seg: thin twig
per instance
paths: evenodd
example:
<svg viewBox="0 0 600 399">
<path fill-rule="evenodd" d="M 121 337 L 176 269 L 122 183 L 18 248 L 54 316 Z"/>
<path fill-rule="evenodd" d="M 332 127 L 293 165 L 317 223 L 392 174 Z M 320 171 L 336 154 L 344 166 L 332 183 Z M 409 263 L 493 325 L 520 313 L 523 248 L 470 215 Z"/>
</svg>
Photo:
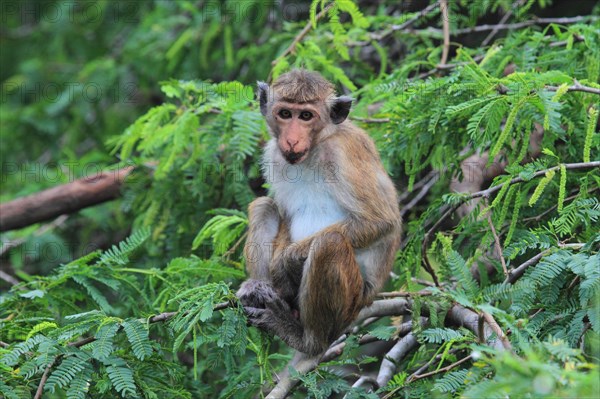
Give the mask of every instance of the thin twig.
<svg viewBox="0 0 600 399">
<path fill-rule="evenodd" d="M 491 212 L 489 212 L 487 216 L 488 225 L 489 225 L 491 231 L 494 238 L 496 253 L 497 251 L 497 255 L 500 260 L 505 277 L 508 277 L 508 272 L 505 260 L 503 256 L 503 253 L 499 238 L 491 218 Z"/>
<path fill-rule="evenodd" d="M 582 85 L 577 81 L 575 79 L 575 84 L 567 88 L 567 91 L 574 92 L 572 91 L 579 92 L 585 92 L 600 95 L 600 89 Z M 544 88 L 547 90 L 552 91 L 556 91 L 560 88 L 556 86 L 545 86 Z"/>
<path fill-rule="evenodd" d="M 535 221 L 539 221 L 545 216 L 554 210 L 558 207 L 558 205 L 554 205 L 548 209 L 540 214 L 532 217 L 530 217 L 523 219 L 523 222 Z M 578 197 L 581 194 L 577 188 L 576 190 L 573 190 L 577 193 L 569 196 L 570 197 L 565 198 L 564 202 L 567 202 Z M 591 190 L 587 191 L 587 194 L 590 194 L 600 189 L 600 187 L 596 187 Z"/>
<path fill-rule="evenodd" d="M 7 273 L 2 270 L 0 270 L 0 279 L 5 281 L 13 286 L 17 285 L 21 282 L 11 275 Z"/>
<path fill-rule="evenodd" d="M 428 361 L 420 367 L 406 379 L 406 382 L 409 383 L 414 380 L 417 375 L 420 375 L 426 370 L 435 362 L 443 359 L 447 357 L 447 355 L 456 353 L 459 349 L 454 348 L 454 349 L 449 350 L 448 353 L 442 353 L 435 356 Z"/>
<path fill-rule="evenodd" d="M 414 292 L 406 292 L 400 291 L 386 292 L 382 292 L 377 295 L 377 297 L 384 299 L 388 298 L 405 297 L 426 296 L 431 296 L 433 293 L 430 291 L 422 290 L 424 291 Z"/>
<path fill-rule="evenodd" d="M 416 190 L 427 184 L 433 177 L 438 177 L 438 172 L 434 170 L 431 170 L 427 175 L 415 183 L 414 183 L 411 191 L 405 190 L 407 191 L 403 191 L 403 193 L 398 196 L 398 202 L 400 203 L 406 199 L 412 193 Z"/>
<path fill-rule="evenodd" d="M 40 236 L 46 232 L 62 225 L 68 219 L 69 215 L 65 214 L 59 216 L 54 220 L 50 223 L 45 224 L 40 227 L 33 232 L 29 237 L 33 236 L 36 237 Z M 16 247 L 21 245 L 27 241 L 28 237 L 23 237 L 10 242 L 2 243 L 2 248 L 0 248 L 0 257 L 4 256 L 9 250 Z"/>
<path fill-rule="evenodd" d="M 439 369 L 426 373 L 412 376 L 412 375 L 409 377 L 410 381 L 407 378 L 407 382 L 411 382 L 420 379 L 425 378 L 441 373 L 446 372 L 458 366 L 463 363 L 472 359 L 472 355 L 469 355 L 449 365 Z"/>
<path fill-rule="evenodd" d="M 284 51 L 284 52 L 273 61 L 271 62 L 274 67 L 280 60 L 288 55 L 294 51 L 296 47 L 310 31 L 312 28 L 312 21 L 309 20 L 304 27 L 294 39 L 290 45 Z M 320 20 L 335 3 L 332 2 L 320 11 L 315 17 L 316 21 Z"/>
<path fill-rule="evenodd" d="M 547 249 L 528 260 L 517 267 L 511 270 L 508 275 L 503 284 L 512 284 L 522 276 L 527 268 L 535 264 L 545 256 L 553 250 L 551 249 Z"/>
<path fill-rule="evenodd" d="M 35 394 L 34 399 L 41 399 L 42 397 L 44 386 L 48 379 L 50 371 L 58 358 L 58 356 L 53 359 L 51 363 L 48 364 L 43 374 Z"/>
<path fill-rule="evenodd" d="M 419 192 L 408 204 L 401 208 L 400 213 L 402 217 L 420 201 L 429 191 L 434 184 L 438 181 L 437 174 L 433 174 L 430 180 L 425 183 Z"/>
<path fill-rule="evenodd" d="M 571 24 L 588 21 L 594 22 L 600 19 L 598 16 L 575 16 L 577 17 L 553 18 L 534 18 L 530 20 L 508 24 L 498 23 L 500 24 L 487 24 L 475 26 L 470 28 L 458 29 L 453 32 L 453 34 L 458 35 L 497 30 L 513 30 L 536 25 L 541 24 Z M 429 28 L 428 31 L 439 32 L 439 29 L 435 29 Z M 483 42 L 481 46 L 485 46 Z"/>
<path fill-rule="evenodd" d="M 352 116 L 351 119 L 354 120 L 365 123 L 386 123 L 390 122 L 390 118 L 370 118 L 364 117 Z"/>
<path fill-rule="evenodd" d="M 512 15 L 514 10 L 519 7 L 523 4 L 524 0 L 516 0 L 511 6 L 503 16 L 496 27 L 493 28 L 486 38 L 482 41 L 481 46 L 483 47 L 487 46 L 500 30 L 502 25 L 504 25 L 507 21 Z"/>
<path fill-rule="evenodd" d="M 442 54 L 440 62 L 440 65 L 445 65 L 448 59 L 449 50 L 450 46 L 450 36 L 449 13 L 448 0 L 439 0 L 441 14 L 443 27 L 443 47 Z"/>
<path fill-rule="evenodd" d="M 520 177 L 515 177 L 511 181 L 494 186 L 491 187 L 485 190 L 479 191 L 474 193 L 470 193 L 470 195 L 464 199 L 465 202 L 471 199 L 483 197 L 488 197 L 495 192 L 500 190 L 506 184 L 510 185 L 526 181 Z M 576 163 L 564 164 L 564 167 L 569 170 L 580 169 L 587 169 L 596 167 L 600 167 L 600 161 L 594 161 L 590 162 Z M 548 172 L 553 171 L 560 169 L 560 165 L 538 171 L 533 174 L 532 178 L 543 176 Z"/>
<path fill-rule="evenodd" d="M 435 284 L 429 281 L 412 277 L 411 280 L 412 282 L 430 287 L 435 287 Z"/>
<path fill-rule="evenodd" d="M 496 334 L 500 340 L 505 349 L 512 351 L 512 346 L 506 335 L 491 314 L 481 310 L 481 314 L 490 327 Z"/>
<path fill-rule="evenodd" d="M 370 35 L 370 39 L 378 41 L 386 37 L 390 34 L 396 31 L 400 31 L 406 29 L 419 19 L 424 16 L 428 14 L 437 8 L 438 4 L 434 3 L 428 6 L 417 14 L 411 18 L 399 25 L 393 25 L 389 28 L 379 33 L 374 32 Z M 357 45 L 365 45 L 366 43 L 363 44 L 355 43 Z"/>
</svg>

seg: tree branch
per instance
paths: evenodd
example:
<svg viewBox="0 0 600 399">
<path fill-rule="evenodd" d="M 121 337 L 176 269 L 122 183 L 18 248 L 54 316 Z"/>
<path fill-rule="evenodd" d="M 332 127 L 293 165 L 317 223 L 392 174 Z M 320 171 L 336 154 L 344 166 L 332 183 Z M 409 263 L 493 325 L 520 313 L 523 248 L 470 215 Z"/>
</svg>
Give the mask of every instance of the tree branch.
<svg viewBox="0 0 600 399">
<path fill-rule="evenodd" d="M 516 0 L 512 5 L 510 9 L 504 14 L 499 23 L 488 35 L 482 42 L 481 45 L 483 47 L 487 46 L 499 31 L 501 26 L 506 23 L 506 22 L 512 15 L 515 9 L 523 4 L 524 0 Z"/>
<path fill-rule="evenodd" d="M 450 46 L 450 34 L 449 15 L 448 0 L 439 0 L 440 9 L 442 18 L 443 30 L 443 48 L 440 63 L 441 66 L 445 66 L 448 59 L 449 50 Z"/>
<path fill-rule="evenodd" d="M 419 344 L 414 334 L 413 333 L 409 333 L 398 341 L 386 355 L 382 363 L 376 380 L 379 387 L 383 387 L 388 383 L 395 373 L 397 368 L 397 364 L 412 351 L 417 348 Z"/>
<path fill-rule="evenodd" d="M 280 60 L 288 55 L 294 51 L 296 47 L 310 31 L 312 28 L 312 23 L 310 19 L 304 27 L 294 39 L 290 45 L 284 51 L 284 52 L 273 61 L 271 62 L 274 67 Z M 332 2 L 320 11 L 315 17 L 316 21 L 319 21 L 335 3 Z"/>
<path fill-rule="evenodd" d="M 489 225 L 491 231 L 494 238 L 496 253 L 497 251 L 497 255 L 500 260 L 505 277 L 508 277 L 508 272 L 505 260 L 504 261 L 503 253 L 499 238 L 491 218 L 491 211 L 490 211 L 487 216 L 488 225 Z"/>
<path fill-rule="evenodd" d="M 458 366 L 463 363 L 472 359 L 472 355 L 469 355 L 449 365 L 444 367 L 427 373 L 421 374 L 414 374 L 410 376 L 407 380 L 407 382 L 411 382 L 420 379 L 425 378 L 441 373 L 446 372 Z"/>
<path fill-rule="evenodd" d="M 113 171 L 104 171 L 92 177 L 81 178 L 69 183 L 55 187 L 5 203 L 0 205 L 0 232 L 24 227 L 66 214 L 73 213 L 81 209 L 117 198 L 120 194 L 120 189 L 123 182 L 134 168 L 130 166 Z"/>
</svg>

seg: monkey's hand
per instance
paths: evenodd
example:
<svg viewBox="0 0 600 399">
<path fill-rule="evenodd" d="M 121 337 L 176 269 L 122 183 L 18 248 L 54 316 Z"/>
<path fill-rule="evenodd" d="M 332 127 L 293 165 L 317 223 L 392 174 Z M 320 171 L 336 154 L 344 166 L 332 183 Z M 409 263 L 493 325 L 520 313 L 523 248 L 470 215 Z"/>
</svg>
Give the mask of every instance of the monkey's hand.
<svg viewBox="0 0 600 399">
<path fill-rule="evenodd" d="M 298 242 L 292 243 L 287 247 L 285 249 L 283 252 L 288 263 L 292 265 L 303 265 L 307 258 L 308 258 L 311 246 L 313 243 L 314 237 L 309 237 Z"/>
<path fill-rule="evenodd" d="M 240 287 L 236 294 L 243 306 L 253 308 L 265 308 L 266 304 L 278 298 L 278 295 L 270 283 L 262 280 L 247 279 Z"/>
<path fill-rule="evenodd" d="M 287 302 L 278 297 L 266 303 L 266 308 L 245 307 L 245 310 L 247 314 L 249 323 L 254 326 L 262 329 L 268 332 L 279 336 L 285 339 L 284 335 L 288 335 L 283 331 L 288 329 L 297 330 L 302 328 L 299 319 L 298 311 L 291 308 Z"/>
</svg>

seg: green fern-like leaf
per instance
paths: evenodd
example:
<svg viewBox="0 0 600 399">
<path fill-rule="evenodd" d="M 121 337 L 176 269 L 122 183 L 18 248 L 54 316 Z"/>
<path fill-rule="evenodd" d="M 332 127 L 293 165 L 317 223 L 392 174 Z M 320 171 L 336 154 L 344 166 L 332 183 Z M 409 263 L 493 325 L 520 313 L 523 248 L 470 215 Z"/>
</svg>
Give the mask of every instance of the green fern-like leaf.
<svg viewBox="0 0 600 399">
<path fill-rule="evenodd" d="M 150 228 L 143 228 L 136 231 L 125 240 L 109 249 L 102 254 L 98 262 L 101 264 L 110 265 L 125 265 L 128 263 L 130 254 L 142 246 L 145 241 L 150 237 Z"/>
<path fill-rule="evenodd" d="M 135 383 L 131 369 L 125 365 L 126 366 L 110 366 L 106 367 L 107 374 L 115 389 L 121 396 L 125 398 L 129 395 L 133 396 L 137 395 L 137 391 Z"/>
<path fill-rule="evenodd" d="M 44 389 L 54 393 L 57 388 L 65 388 L 71 381 L 88 367 L 89 367 L 88 358 L 81 355 L 72 355 L 63 359 L 59 366 L 54 369 L 47 381 L 44 387 Z"/>
<path fill-rule="evenodd" d="M 112 353 L 113 349 L 113 340 L 119 328 L 119 324 L 116 322 L 111 322 L 100 327 L 95 335 L 96 340 L 94 343 L 92 351 L 92 356 L 98 359 L 103 359 L 108 357 Z"/>
<path fill-rule="evenodd" d="M 220 214 L 210 219 L 204 226 L 193 241 L 193 249 L 197 249 L 207 238 L 212 238 L 213 245 L 215 250 L 215 254 L 220 255 L 227 251 L 234 240 L 238 238 L 247 226 L 248 220 L 246 215 L 241 212 L 233 210 L 220 210 L 226 212 L 226 214 Z"/>
<path fill-rule="evenodd" d="M 470 371 L 466 369 L 462 369 L 457 371 L 452 371 L 443 375 L 443 377 L 436 380 L 433 389 L 444 393 L 454 392 L 462 388 L 468 384 L 468 376 Z"/>
<path fill-rule="evenodd" d="M 122 325 L 130 343 L 131 343 L 135 356 L 141 360 L 152 355 L 152 348 L 149 339 L 148 331 L 145 325 L 136 319 L 130 319 L 123 322 Z"/>
<path fill-rule="evenodd" d="M 1 380 L 0 381 L 0 394 L 1 394 L 7 399 L 22 399 L 22 398 L 13 388 L 6 384 Z"/>
<path fill-rule="evenodd" d="M 464 260 L 457 251 L 451 250 L 448 254 L 446 260 L 448 266 L 453 276 L 457 278 L 459 283 L 464 289 L 467 294 L 472 298 L 476 296 L 478 292 L 478 284 L 473 278 L 469 268 Z"/>
<path fill-rule="evenodd" d="M 90 388 L 90 384 L 92 376 L 92 371 L 90 367 L 87 367 L 70 381 L 69 387 L 66 393 L 67 395 L 67 399 L 86 399 L 88 396 L 88 392 Z"/>
<path fill-rule="evenodd" d="M 451 341 L 458 341 L 465 340 L 466 336 L 460 331 L 447 328 L 431 328 L 423 331 L 419 336 L 423 341 L 431 343 L 438 343 L 438 344 Z"/>
</svg>

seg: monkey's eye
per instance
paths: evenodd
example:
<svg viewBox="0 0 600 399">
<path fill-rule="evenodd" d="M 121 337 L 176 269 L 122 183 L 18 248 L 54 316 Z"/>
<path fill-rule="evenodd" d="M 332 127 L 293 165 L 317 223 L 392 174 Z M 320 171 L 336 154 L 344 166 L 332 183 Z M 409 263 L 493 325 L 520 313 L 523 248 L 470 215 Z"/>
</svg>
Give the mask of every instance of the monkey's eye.
<svg viewBox="0 0 600 399">
<path fill-rule="evenodd" d="M 288 119 L 292 117 L 292 115 L 290 111 L 286 109 L 283 109 L 278 112 L 279 117 L 280 117 L 283 119 Z"/>
<path fill-rule="evenodd" d="M 308 121 L 312 119 L 313 118 L 313 114 L 311 112 L 307 111 L 302 111 L 299 116 L 299 118 L 305 121 Z"/>
</svg>

